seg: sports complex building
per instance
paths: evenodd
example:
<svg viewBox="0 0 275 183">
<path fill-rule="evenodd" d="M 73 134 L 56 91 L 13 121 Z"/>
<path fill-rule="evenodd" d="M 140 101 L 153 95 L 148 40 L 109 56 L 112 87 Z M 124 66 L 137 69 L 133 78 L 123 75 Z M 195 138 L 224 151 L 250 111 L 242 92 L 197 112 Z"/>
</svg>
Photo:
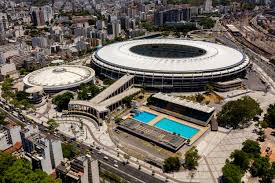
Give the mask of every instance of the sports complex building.
<svg viewBox="0 0 275 183">
<path fill-rule="evenodd" d="M 48 93 L 52 93 L 67 89 L 74 89 L 78 87 L 83 83 L 94 82 L 95 80 L 95 74 L 94 70 L 88 67 L 77 65 L 61 65 L 63 66 L 59 66 L 45 67 L 43 68 L 30 73 L 24 77 L 23 81 L 26 87 L 26 88 L 35 87 L 42 87 L 44 91 Z"/>
<path fill-rule="evenodd" d="M 147 39 L 143 40 L 135 40 L 116 43 L 103 47 L 95 52 L 92 56 L 91 64 L 97 74 L 104 75 L 112 79 L 117 79 L 126 74 L 130 74 L 135 76 L 135 85 L 143 86 L 147 88 L 180 90 L 184 89 L 191 90 L 202 88 L 208 83 L 219 83 L 236 79 L 242 75 L 250 64 L 249 59 L 245 54 L 235 49 L 222 45 L 208 42 L 174 39 Z"/>
</svg>

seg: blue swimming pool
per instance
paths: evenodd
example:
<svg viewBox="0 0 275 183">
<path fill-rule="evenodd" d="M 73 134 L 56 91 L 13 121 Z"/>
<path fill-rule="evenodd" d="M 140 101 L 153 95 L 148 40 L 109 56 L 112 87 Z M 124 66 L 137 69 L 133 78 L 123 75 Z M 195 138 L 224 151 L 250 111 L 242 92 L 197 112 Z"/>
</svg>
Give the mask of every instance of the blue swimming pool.
<svg viewBox="0 0 275 183">
<path fill-rule="evenodd" d="M 146 123 L 150 122 L 152 120 L 158 116 L 156 115 L 148 112 L 142 111 L 137 113 L 132 117 L 135 119 L 141 122 Z"/>
<path fill-rule="evenodd" d="M 163 119 L 156 123 L 154 126 L 166 131 L 173 133 L 174 133 L 178 134 L 184 138 L 189 139 L 193 137 L 199 130 L 195 128 L 188 126 L 172 120 L 165 118 L 163 118 Z"/>
</svg>

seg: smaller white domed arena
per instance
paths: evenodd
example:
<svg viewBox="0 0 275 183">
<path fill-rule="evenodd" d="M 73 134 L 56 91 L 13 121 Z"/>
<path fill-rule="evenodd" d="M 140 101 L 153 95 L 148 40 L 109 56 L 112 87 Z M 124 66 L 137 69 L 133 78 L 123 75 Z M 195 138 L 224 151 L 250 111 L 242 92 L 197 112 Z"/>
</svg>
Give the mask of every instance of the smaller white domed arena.
<svg viewBox="0 0 275 183">
<path fill-rule="evenodd" d="M 23 81 L 26 86 L 26 87 L 30 87 L 41 86 L 45 92 L 56 92 L 62 90 L 68 89 L 72 89 L 77 87 L 81 84 L 83 83 L 87 83 L 95 80 L 95 74 L 94 70 L 88 67 L 83 66 L 69 65 L 64 65 L 60 66 L 46 67 L 35 71 L 29 74 L 24 77 Z"/>
</svg>

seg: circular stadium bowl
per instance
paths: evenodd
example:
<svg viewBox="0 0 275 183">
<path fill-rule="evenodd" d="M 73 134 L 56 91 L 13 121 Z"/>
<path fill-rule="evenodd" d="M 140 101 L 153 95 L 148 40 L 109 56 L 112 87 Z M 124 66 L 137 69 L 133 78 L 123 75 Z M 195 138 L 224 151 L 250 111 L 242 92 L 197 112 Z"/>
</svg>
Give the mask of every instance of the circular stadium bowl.
<svg viewBox="0 0 275 183">
<path fill-rule="evenodd" d="M 98 74 L 101 74 L 113 79 L 116 79 L 127 73 L 135 75 L 135 84 L 147 87 L 168 89 L 169 87 L 174 89 L 181 88 L 190 89 L 199 88 L 204 86 L 208 83 L 231 80 L 236 78 L 243 74 L 250 63 L 248 57 L 238 50 L 222 45 L 208 42 L 174 39 L 144 39 L 142 40 L 135 40 L 116 43 L 105 46 L 96 51 L 92 56 L 91 62 L 92 66 Z"/>
</svg>

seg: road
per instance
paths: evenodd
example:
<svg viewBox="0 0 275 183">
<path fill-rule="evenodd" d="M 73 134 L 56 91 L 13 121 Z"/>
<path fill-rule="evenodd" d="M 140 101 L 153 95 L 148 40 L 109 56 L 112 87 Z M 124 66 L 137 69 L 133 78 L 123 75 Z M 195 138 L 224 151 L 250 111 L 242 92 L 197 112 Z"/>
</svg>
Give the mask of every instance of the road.
<svg viewBox="0 0 275 183">
<path fill-rule="evenodd" d="M 123 178 L 132 183 L 161 183 L 165 182 L 161 180 L 140 170 L 139 170 L 124 162 L 115 160 L 114 158 L 106 154 L 99 149 L 93 148 L 90 147 L 84 144 L 78 144 L 78 143 L 74 141 L 72 142 L 70 137 L 67 137 L 63 135 L 59 134 L 55 134 L 54 136 L 64 142 L 65 141 L 73 143 L 79 148 L 81 152 L 85 152 L 90 151 L 93 158 L 98 160 L 100 162 L 100 166 L 104 169 L 109 171 Z M 26 119 L 21 113 L 21 111 L 11 106 L 10 106 L 3 101 L 1 101 L 0 104 L 0 111 L 7 114 L 7 118 L 11 121 L 13 121 L 21 124 L 24 125 L 32 124 L 32 122 Z M 45 133 L 49 133 L 46 127 L 41 124 L 37 124 L 41 132 Z M 12 114 L 12 111 L 16 111 L 18 115 L 16 115 Z M 114 164 L 118 164 L 118 168 L 114 167 Z"/>
</svg>

